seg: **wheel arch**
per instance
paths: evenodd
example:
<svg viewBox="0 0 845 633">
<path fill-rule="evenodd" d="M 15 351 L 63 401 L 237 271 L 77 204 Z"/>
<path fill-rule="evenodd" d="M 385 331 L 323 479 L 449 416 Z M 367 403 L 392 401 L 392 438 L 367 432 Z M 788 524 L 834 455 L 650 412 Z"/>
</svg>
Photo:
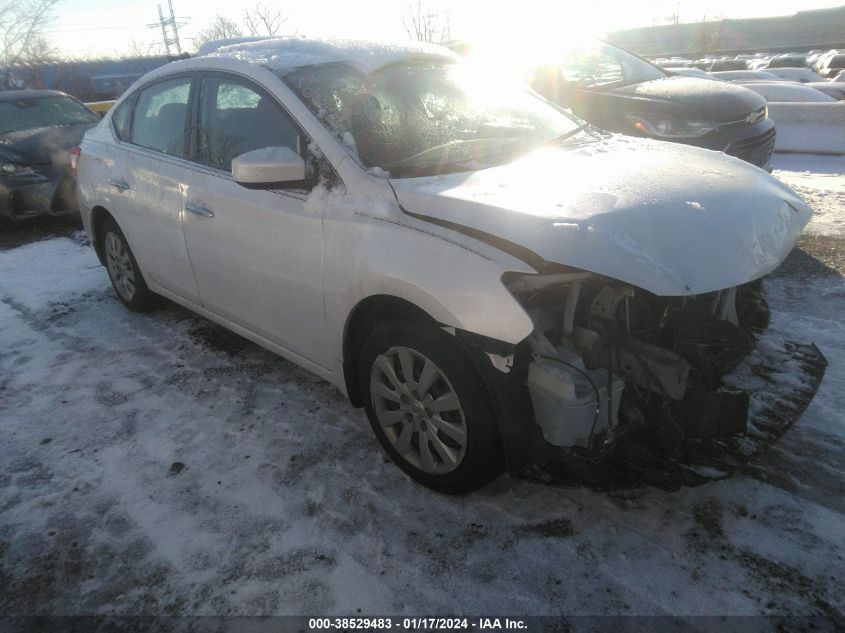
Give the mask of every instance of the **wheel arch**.
<svg viewBox="0 0 845 633">
<path fill-rule="evenodd" d="M 398 320 L 429 324 L 436 327 L 440 325 L 430 314 L 409 300 L 391 294 L 375 294 L 364 298 L 356 304 L 347 317 L 343 332 L 342 352 L 344 380 L 349 399 L 355 407 L 363 406 L 362 396 L 359 389 L 358 362 L 360 351 L 369 333 L 377 324 Z"/>
<path fill-rule="evenodd" d="M 111 219 L 117 223 L 115 219 L 107 209 L 99 205 L 92 207 L 91 214 L 91 230 L 93 246 L 101 264 L 105 265 L 105 257 L 102 248 L 102 228 L 107 219 Z"/>
<path fill-rule="evenodd" d="M 484 384 L 492 403 L 508 470 L 515 473 L 526 464 L 537 435 L 537 428 L 533 421 L 533 411 L 525 384 L 528 367 L 527 346 L 524 341 L 514 344 L 494 339 L 443 323 L 409 300 L 387 294 L 375 294 L 367 297 L 358 302 L 348 316 L 343 335 L 343 377 L 348 396 L 354 406 L 363 407 L 363 396 L 359 388 L 359 356 L 369 332 L 380 323 L 404 319 L 424 325 L 447 329 L 475 368 L 479 378 Z M 502 372 L 494 366 L 487 354 L 494 354 L 513 357 L 513 368 L 508 372 Z"/>
</svg>

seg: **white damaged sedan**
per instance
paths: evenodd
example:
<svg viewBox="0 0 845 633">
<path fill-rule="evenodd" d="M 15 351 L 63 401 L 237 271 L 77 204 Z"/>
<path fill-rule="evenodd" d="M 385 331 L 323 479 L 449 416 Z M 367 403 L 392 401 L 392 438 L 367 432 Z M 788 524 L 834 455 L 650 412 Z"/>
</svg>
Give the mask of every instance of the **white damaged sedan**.
<svg viewBox="0 0 845 633">
<path fill-rule="evenodd" d="M 436 490 L 457 494 L 478 488 L 506 468 L 518 470 L 541 454 L 599 461 L 629 430 L 647 431 L 666 454 L 676 454 L 691 439 L 741 434 L 746 428 L 749 395 L 723 387 L 720 378 L 747 355 L 770 318 L 759 281 L 787 257 L 812 211 L 789 189 L 760 169 L 723 154 L 678 144 L 614 137 L 588 126 L 521 86 L 494 80 L 438 47 L 280 38 L 224 46 L 208 55 L 163 66 L 140 79 L 84 139 L 78 161 L 78 189 L 83 222 L 121 300 L 130 310 L 147 310 L 164 296 L 285 357 L 329 381 L 366 411 L 375 434 L 389 456 L 413 479 Z"/>
</svg>

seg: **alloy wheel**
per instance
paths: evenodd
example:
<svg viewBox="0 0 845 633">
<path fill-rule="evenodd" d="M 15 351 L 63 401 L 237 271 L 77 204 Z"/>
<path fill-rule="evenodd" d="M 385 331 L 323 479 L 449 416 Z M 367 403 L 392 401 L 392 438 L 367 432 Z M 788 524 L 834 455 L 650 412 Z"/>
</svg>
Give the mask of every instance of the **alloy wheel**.
<svg viewBox="0 0 845 633">
<path fill-rule="evenodd" d="M 375 415 L 389 443 L 408 463 L 428 474 L 443 474 L 455 470 L 461 463 L 466 453 L 467 439 L 467 425 L 463 409 L 456 391 L 439 367 L 431 360 L 416 350 L 406 347 L 392 347 L 375 359 L 370 374 L 370 391 Z"/>
<path fill-rule="evenodd" d="M 120 237 L 112 232 L 108 232 L 105 237 L 105 250 L 107 266 L 110 278 L 116 290 L 125 301 L 132 302 L 136 292 L 136 278 L 128 250 Z"/>
</svg>

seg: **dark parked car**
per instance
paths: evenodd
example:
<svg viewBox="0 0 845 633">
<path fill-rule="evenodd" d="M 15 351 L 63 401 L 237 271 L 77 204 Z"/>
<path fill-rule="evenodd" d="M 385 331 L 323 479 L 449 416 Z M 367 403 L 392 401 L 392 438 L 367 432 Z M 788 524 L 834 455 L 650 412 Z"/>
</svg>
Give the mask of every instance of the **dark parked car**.
<svg viewBox="0 0 845 633">
<path fill-rule="evenodd" d="M 830 55 L 821 59 L 816 68 L 816 72 L 824 77 L 833 78 L 837 76 L 845 67 L 845 53 L 838 54 Z"/>
<path fill-rule="evenodd" d="M 79 145 L 85 132 L 99 122 L 99 117 L 75 99 L 61 92 L 41 90 L 0 91 L 0 222 L 10 222 L 45 214 L 59 215 L 77 212 L 77 206 L 73 176 L 70 164 L 70 149 Z"/>
<path fill-rule="evenodd" d="M 543 66 L 535 70 L 532 82 L 536 90 L 551 101 L 572 110 L 577 116 L 605 130 L 684 143 L 725 152 L 768 170 L 775 139 L 775 125 L 768 117 L 765 98 L 747 89 L 730 83 L 682 76 L 674 76 L 631 53 L 605 42 L 565 52 L 561 63 Z"/>
</svg>

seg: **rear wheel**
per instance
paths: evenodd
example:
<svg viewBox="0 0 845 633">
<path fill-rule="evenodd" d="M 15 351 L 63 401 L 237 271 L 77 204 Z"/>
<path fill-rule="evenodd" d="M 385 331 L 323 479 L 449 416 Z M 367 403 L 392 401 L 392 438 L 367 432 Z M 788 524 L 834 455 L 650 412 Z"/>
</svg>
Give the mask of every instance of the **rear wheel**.
<svg viewBox="0 0 845 633">
<path fill-rule="evenodd" d="M 101 245 L 111 283 L 121 302 L 131 310 L 138 312 L 146 312 L 156 307 L 160 302 L 160 298 L 148 289 L 132 252 L 125 237 L 115 221 L 110 218 L 104 221 L 102 229 L 102 241 Z"/>
<path fill-rule="evenodd" d="M 368 337 L 362 349 L 359 371 L 361 392 L 364 396 L 366 411 L 375 434 L 385 451 L 400 468 L 418 482 L 437 491 L 453 494 L 468 493 L 482 486 L 502 471 L 503 459 L 498 431 L 487 392 L 474 367 L 454 338 L 433 326 L 403 323 L 389 323 L 380 326 Z"/>
</svg>

